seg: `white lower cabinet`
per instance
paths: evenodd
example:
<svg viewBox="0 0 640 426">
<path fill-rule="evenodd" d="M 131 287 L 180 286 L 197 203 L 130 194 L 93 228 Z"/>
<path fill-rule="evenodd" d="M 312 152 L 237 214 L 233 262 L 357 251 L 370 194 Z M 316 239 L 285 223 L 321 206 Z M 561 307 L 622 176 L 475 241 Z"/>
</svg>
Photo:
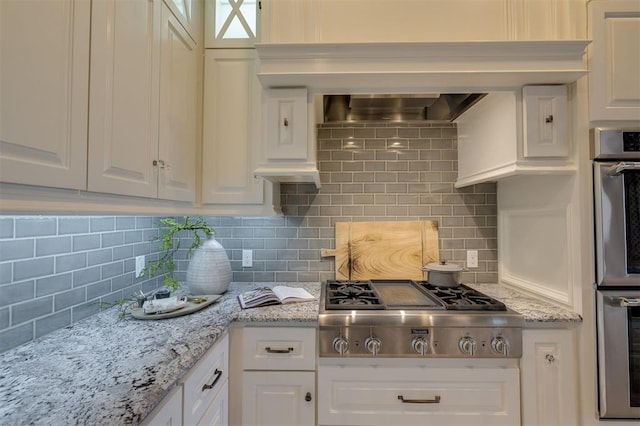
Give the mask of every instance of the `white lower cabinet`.
<svg viewBox="0 0 640 426">
<path fill-rule="evenodd" d="M 517 425 L 520 421 L 519 374 L 517 367 L 469 367 L 437 368 L 414 366 L 410 368 L 378 366 L 319 365 L 318 370 L 318 425 L 483 425 Z"/>
<path fill-rule="evenodd" d="M 546 329 L 542 330 L 523 330 L 523 355 L 521 360 L 522 426 L 532 425 L 559 426 L 578 425 L 578 396 L 576 367 L 578 362 L 576 358 L 574 330 L 564 329 Z"/>
<path fill-rule="evenodd" d="M 182 396 L 183 386 L 181 385 L 175 387 L 173 391 L 163 399 L 159 406 L 155 408 L 153 412 L 142 422 L 142 425 L 147 426 L 179 426 L 183 425 L 182 417 L 183 407 L 183 403 Z"/>
<path fill-rule="evenodd" d="M 259 371 L 245 371 L 243 375 L 243 424 L 250 425 L 298 426 L 315 424 L 315 372 Z"/>
<path fill-rule="evenodd" d="M 316 327 L 239 327 L 233 330 L 232 341 L 232 348 L 242 352 L 232 360 L 238 363 L 231 370 L 240 377 L 232 379 L 232 385 L 239 384 L 233 396 L 237 401 L 231 401 L 231 407 L 235 407 L 232 423 L 246 425 L 303 426 L 316 424 L 316 388 L 315 384 L 316 352 Z"/>
<path fill-rule="evenodd" d="M 215 426 L 228 424 L 229 339 L 227 334 L 210 349 L 186 375 L 181 385 L 162 401 L 160 405 L 144 420 L 143 425 L 164 425 L 171 426 L 182 425 Z"/>
</svg>

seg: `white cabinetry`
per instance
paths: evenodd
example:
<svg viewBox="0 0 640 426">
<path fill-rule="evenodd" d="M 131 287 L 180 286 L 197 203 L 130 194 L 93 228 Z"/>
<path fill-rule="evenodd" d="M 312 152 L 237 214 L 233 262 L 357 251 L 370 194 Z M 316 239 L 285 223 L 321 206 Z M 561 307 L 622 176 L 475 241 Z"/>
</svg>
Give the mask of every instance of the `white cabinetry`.
<svg viewBox="0 0 640 426">
<path fill-rule="evenodd" d="M 205 48 L 253 48 L 255 43 L 260 40 L 261 8 L 262 0 L 205 0 Z"/>
<path fill-rule="evenodd" d="M 183 389 L 182 385 L 178 385 L 171 391 L 142 423 L 145 426 L 181 426 L 184 424 L 182 419 L 183 413 L 183 397 L 182 393 Z"/>
<path fill-rule="evenodd" d="M 458 0 L 436 1 L 396 0 L 338 1 L 316 0 L 264 0 L 263 41 L 278 43 L 322 42 L 332 43 L 351 42 L 444 41 L 491 40 L 531 40 L 586 39 L 586 20 L 585 1 L 563 0 L 530 1 L 520 0 Z M 390 25 L 391 22 L 402 24 Z"/>
<path fill-rule="evenodd" d="M 561 86 L 525 86 L 522 93 L 514 92 L 493 92 L 488 94 L 469 110 L 456 120 L 458 131 L 458 177 L 455 187 L 461 187 L 521 174 L 572 173 L 576 169 L 572 160 L 570 139 L 568 133 L 568 122 L 567 87 Z"/>
<path fill-rule="evenodd" d="M 180 22 L 186 31 L 197 44 L 201 40 L 202 26 L 202 18 L 203 14 L 202 10 L 203 6 L 203 0 L 164 0 L 167 5 Z"/>
<path fill-rule="evenodd" d="M 91 2 L 69 0 L 33 1 L 1 0 L 0 8 L 0 181 L 24 184 L 86 190 L 87 121 L 88 105 L 90 19 Z"/>
<path fill-rule="evenodd" d="M 376 365 L 365 365 L 361 362 L 347 368 L 343 365 L 320 365 L 318 369 L 318 425 L 424 425 L 428 424 L 447 425 L 517 425 L 520 419 L 519 376 L 518 367 L 457 367 L 443 368 L 427 366 L 423 363 L 410 367 L 391 367 Z"/>
<path fill-rule="evenodd" d="M 523 355 L 521 359 L 522 407 L 522 426 L 532 425 L 563 426 L 578 425 L 578 399 L 575 344 L 574 330 L 565 329 L 547 329 L 543 330 L 523 330 Z"/>
<path fill-rule="evenodd" d="M 196 79 L 197 53 L 195 44 L 166 5 L 161 0 L 148 0 L 137 2 L 122 2 L 111 0 L 94 3 L 92 12 L 91 89 L 90 94 L 88 187 L 91 191 L 186 201 L 194 201 L 195 195 L 196 106 L 197 88 Z"/>
<path fill-rule="evenodd" d="M 256 75 L 256 53 L 254 49 L 206 49 L 205 55 L 204 135 L 203 148 L 203 202 L 211 204 L 260 204 L 264 202 L 264 182 L 253 178 L 253 172 L 258 160 L 260 143 L 261 103 L 261 87 Z"/>
<path fill-rule="evenodd" d="M 315 382 L 316 338 L 315 328 L 295 327 L 246 327 L 233 330 L 241 335 L 239 344 L 242 349 L 241 373 L 242 377 L 241 408 L 236 416 L 242 416 L 236 420 L 239 424 L 256 425 L 290 425 L 292 426 L 315 425 L 316 399 Z"/>
<path fill-rule="evenodd" d="M 229 338 L 227 334 L 220 341 L 216 343 L 190 371 L 184 381 L 184 425 L 227 425 L 228 419 Z"/>
<path fill-rule="evenodd" d="M 307 90 L 303 88 L 289 89 L 278 88 L 264 90 L 264 118 L 263 129 L 264 139 L 262 143 L 261 161 L 254 174 L 273 182 L 313 182 L 319 189 L 320 183 L 316 160 L 316 142 L 313 97 L 308 96 Z"/>
<path fill-rule="evenodd" d="M 229 337 L 225 335 L 210 349 L 203 356 L 187 374 L 181 384 L 175 388 L 143 422 L 144 425 L 158 425 L 175 426 L 182 425 L 223 426 L 228 424 Z"/>
<path fill-rule="evenodd" d="M 593 40 L 589 60 L 591 73 L 589 77 L 589 113 L 591 121 L 604 120 L 640 120 L 640 48 L 640 3 L 636 0 L 594 0 L 588 3 L 590 36 Z"/>
</svg>

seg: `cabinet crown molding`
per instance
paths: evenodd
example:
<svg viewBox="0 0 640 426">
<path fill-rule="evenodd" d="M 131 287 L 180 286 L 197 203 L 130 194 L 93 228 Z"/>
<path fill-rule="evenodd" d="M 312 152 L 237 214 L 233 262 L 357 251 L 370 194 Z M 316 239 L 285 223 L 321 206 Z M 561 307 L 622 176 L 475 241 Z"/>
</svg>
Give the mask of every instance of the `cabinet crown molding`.
<svg viewBox="0 0 640 426">
<path fill-rule="evenodd" d="M 530 84 L 563 84 L 573 82 L 587 73 L 587 67 L 583 57 L 590 40 L 562 40 L 558 41 L 480 41 L 458 42 L 306 43 L 257 43 L 256 47 L 260 61 L 258 76 L 264 87 L 305 87 L 312 93 L 349 93 L 430 90 L 491 89 L 512 87 Z"/>
</svg>

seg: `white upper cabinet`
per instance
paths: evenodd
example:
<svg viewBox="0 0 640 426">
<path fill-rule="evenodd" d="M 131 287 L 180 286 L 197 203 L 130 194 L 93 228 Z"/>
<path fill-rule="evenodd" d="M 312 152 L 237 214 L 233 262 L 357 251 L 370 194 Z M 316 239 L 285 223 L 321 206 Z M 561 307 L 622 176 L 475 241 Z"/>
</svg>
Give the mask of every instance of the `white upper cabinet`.
<svg viewBox="0 0 640 426">
<path fill-rule="evenodd" d="M 203 202 L 210 204 L 261 204 L 264 200 L 264 182 L 253 178 L 253 171 L 258 161 L 261 115 L 261 95 L 262 89 L 256 75 L 256 49 L 207 49 L 205 53 L 205 76 L 203 158 Z"/>
<path fill-rule="evenodd" d="M 0 8 L 0 181 L 24 184 L 76 189 L 86 189 L 87 126 L 89 69 L 90 1 L 52 0 L 35 1 L 1 0 Z"/>
<path fill-rule="evenodd" d="M 260 38 L 260 24 L 261 0 L 205 0 L 205 14 L 207 22 L 205 24 L 205 48 L 251 48 Z"/>
<path fill-rule="evenodd" d="M 202 14 L 203 0 L 164 0 L 166 4 L 193 40 L 198 44 L 201 38 L 202 26 Z"/>
<path fill-rule="evenodd" d="M 272 0 L 264 2 L 263 41 L 275 43 L 326 42 L 396 42 L 494 40 L 537 40 L 586 39 L 586 21 L 585 0 L 550 0 L 540 1 L 518 0 L 420 0 L 363 0 L 353 1 L 301 0 Z"/>
<path fill-rule="evenodd" d="M 567 87 L 563 85 L 557 86 L 525 86 L 521 92 L 493 92 L 488 94 L 455 121 L 458 129 L 458 177 L 455 187 L 462 187 L 521 174 L 569 173 L 575 172 L 575 164 L 572 158 L 572 145 L 568 133 L 569 113 L 567 99 Z"/>
<path fill-rule="evenodd" d="M 94 2 L 92 10 L 91 84 L 90 93 L 88 187 L 89 191 L 115 193 L 147 197 L 157 197 L 158 167 L 154 167 L 153 162 L 157 161 L 160 51 L 160 22 L 161 2 L 150 0 L 131 2 L 122 2 L 115 0 L 102 0 Z"/>
<path fill-rule="evenodd" d="M 589 31 L 593 41 L 590 53 L 589 100 L 590 121 L 607 120 L 640 120 L 640 3 L 636 0 L 594 0 L 589 3 Z"/>
<path fill-rule="evenodd" d="M 197 110 L 198 94 L 197 69 L 199 52 L 196 45 L 176 18 L 171 14 L 167 8 L 163 6 L 161 28 L 161 48 L 158 159 L 165 164 L 161 164 L 158 185 L 158 198 L 183 201 L 195 201 L 196 185 L 196 147 L 198 134 Z"/>
<path fill-rule="evenodd" d="M 197 86 L 196 81 L 197 52 L 193 41 L 165 4 L 158 0 L 123 2 L 115 0 L 94 1 L 92 12 L 92 34 L 89 132 L 88 187 L 89 191 L 186 201 L 195 201 L 195 167 Z"/>
</svg>

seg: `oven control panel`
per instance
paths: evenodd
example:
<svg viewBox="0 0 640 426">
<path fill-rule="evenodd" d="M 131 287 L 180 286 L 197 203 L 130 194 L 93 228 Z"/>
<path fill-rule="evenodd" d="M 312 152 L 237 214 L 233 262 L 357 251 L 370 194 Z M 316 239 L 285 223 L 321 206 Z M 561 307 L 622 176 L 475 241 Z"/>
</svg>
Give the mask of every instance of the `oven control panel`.
<svg viewBox="0 0 640 426">
<path fill-rule="evenodd" d="M 483 358 L 520 358 L 522 354 L 522 328 L 507 328 L 439 327 L 429 328 L 358 326 L 332 327 L 321 327 L 319 331 L 319 357 L 397 357 L 418 358 L 422 357 Z"/>
</svg>

